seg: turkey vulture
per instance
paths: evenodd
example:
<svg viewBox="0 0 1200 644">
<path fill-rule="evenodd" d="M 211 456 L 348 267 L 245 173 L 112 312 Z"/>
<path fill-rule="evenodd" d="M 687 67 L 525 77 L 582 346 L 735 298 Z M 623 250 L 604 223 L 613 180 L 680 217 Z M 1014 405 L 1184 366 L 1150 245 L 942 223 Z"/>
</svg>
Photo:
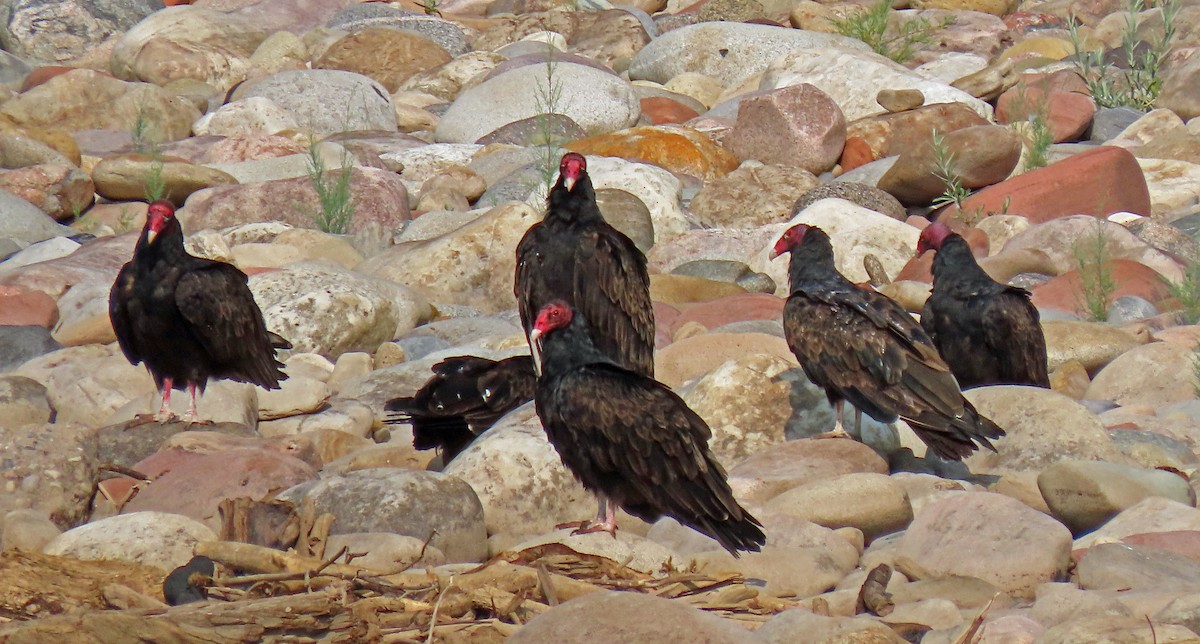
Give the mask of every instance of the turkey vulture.
<svg viewBox="0 0 1200 644">
<path fill-rule="evenodd" d="M 568 152 L 562 157 L 559 178 L 549 192 L 547 211 L 543 221 L 530 227 L 518 245 L 515 289 L 522 326 L 528 337 L 538 310 L 552 300 L 563 300 L 583 314 L 591 323 L 592 338 L 599 350 L 619 365 L 649 377 L 653 376 L 654 321 L 645 256 L 628 237 L 607 223 L 599 209 L 583 155 Z"/>
<path fill-rule="evenodd" d="M 995 384 L 1020 384 L 1050 388 L 1047 370 L 1047 350 L 1038 312 L 1026 290 L 994 281 L 978 265 L 967 242 L 941 222 L 926 227 L 919 238 L 917 248 L 918 256 L 929 250 L 936 251 L 932 269 L 934 278 L 932 292 L 922 311 L 921 323 L 963 388 Z"/>
<path fill-rule="evenodd" d="M 542 344 L 542 366 L 535 397 L 536 411 L 550 440 L 568 469 L 599 498 L 600 508 L 596 521 L 581 523 L 579 532 L 607 531 L 616 534 L 615 504 L 649 523 L 665 515 L 711 537 L 736 556 L 736 550 L 758 551 L 766 539 L 759 522 L 735 501 L 723 469 L 707 447 L 712 433 L 704 421 L 665 385 L 622 366 L 598 348 L 583 315 L 561 300 L 548 303 L 538 314 L 530 336 L 532 342 Z"/>
<path fill-rule="evenodd" d="M 386 405 L 387 411 L 396 413 L 388 423 L 408 422 L 413 426 L 413 446 L 420 451 L 440 447 L 443 463 L 448 463 L 481 433 L 510 411 L 534 398 L 536 379 L 531 356 L 523 355 L 498 361 L 472 356 L 458 356 L 448 358 L 431 367 L 434 374 L 413 396 L 392 399 Z"/>
<path fill-rule="evenodd" d="M 132 260 L 122 267 L 109 294 L 109 315 L 121 349 L 132 364 L 144 363 L 162 393 L 162 406 L 152 420 L 167 422 L 176 418 L 169 408 L 170 390 L 188 388 L 192 401 L 184 420 L 196 422 L 196 390 L 203 391 L 210 378 L 252 383 L 268 389 L 277 389 L 286 376 L 275 356 L 275 348 L 291 348 L 285 339 L 267 331 L 263 317 L 247 285 L 247 276 L 231 264 L 194 257 L 185 251 L 182 230 L 171 203 L 162 199 L 149 205 L 146 224 L 136 244 Z M 143 423 L 151 418 L 139 417 Z"/>
<path fill-rule="evenodd" d="M 828 399 L 837 407 L 837 431 L 841 431 L 841 411 L 844 400 L 879 421 L 887 423 L 902 417 L 933 452 L 944 458 L 959 460 L 976 450 L 975 442 L 994 450 L 988 439 L 1001 437 L 1005 433 L 990 420 L 982 416 L 963 397 L 955 379 L 920 325 L 898 304 L 881 294 L 855 286 L 836 270 L 830 238 L 824 231 L 801 223 L 786 231 L 773 248 L 772 257 L 790 251 L 789 277 L 791 293 L 783 310 L 786 341 L 811 381 L 825 389 Z"/>
</svg>

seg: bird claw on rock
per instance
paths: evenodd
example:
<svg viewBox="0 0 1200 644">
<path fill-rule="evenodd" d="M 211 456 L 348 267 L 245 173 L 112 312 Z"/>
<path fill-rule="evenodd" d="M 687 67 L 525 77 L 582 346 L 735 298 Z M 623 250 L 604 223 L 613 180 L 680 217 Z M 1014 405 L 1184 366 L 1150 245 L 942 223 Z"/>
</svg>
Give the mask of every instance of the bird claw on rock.
<svg viewBox="0 0 1200 644">
<path fill-rule="evenodd" d="M 586 521 L 570 534 L 574 535 L 587 534 L 601 532 L 607 532 L 614 538 L 616 538 L 617 525 L 613 524 L 608 524 L 601 522 Z"/>
<path fill-rule="evenodd" d="M 589 534 L 599 532 L 607 532 L 615 538 L 615 534 L 617 529 L 617 525 L 593 520 L 584 520 L 582 521 L 569 522 L 556 525 L 555 529 L 563 529 L 574 528 L 570 535 Z"/>
<path fill-rule="evenodd" d="M 196 425 L 208 426 L 216 424 L 211 419 L 203 419 L 193 414 L 188 413 L 177 419 L 180 421 L 189 426 Z"/>
<path fill-rule="evenodd" d="M 153 414 L 145 413 L 137 414 L 137 415 L 127 423 L 127 427 L 135 427 L 152 423 L 165 424 L 179 419 L 173 414 L 164 416 L 160 413 Z"/>
</svg>

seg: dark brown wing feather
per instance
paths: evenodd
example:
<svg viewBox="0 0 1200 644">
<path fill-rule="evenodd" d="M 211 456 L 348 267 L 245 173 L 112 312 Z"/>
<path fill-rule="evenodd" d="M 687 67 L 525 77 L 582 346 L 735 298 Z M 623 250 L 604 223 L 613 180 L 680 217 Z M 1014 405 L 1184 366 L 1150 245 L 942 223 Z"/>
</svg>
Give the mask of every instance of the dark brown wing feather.
<svg viewBox="0 0 1200 644">
<path fill-rule="evenodd" d="M 442 448 L 443 462 L 449 462 L 478 436 L 511 410 L 533 399 L 536 382 L 531 357 L 519 356 L 498 361 L 472 356 L 455 356 L 439 362 L 432 368 L 434 375 L 411 397 L 400 397 L 388 401 L 384 408 L 393 414 L 386 422 L 393 423 L 410 423 L 413 428 L 413 442 L 416 449 Z"/>
<path fill-rule="evenodd" d="M 627 359 L 618 363 L 648 377 L 653 377 L 654 317 L 649 291 L 649 280 L 645 257 L 628 238 L 609 229 L 596 229 L 583 238 L 578 254 L 580 270 L 576 274 L 575 290 L 576 296 L 575 306 L 590 322 L 598 348 L 611 357 L 622 353 Z"/>
<path fill-rule="evenodd" d="M 523 328 L 528 332 L 540 308 L 554 299 L 565 301 L 590 321 L 594 343 L 604 354 L 620 365 L 649 377 L 653 375 L 654 321 L 645 257 L 628 238 L 603 222 L 578 226 L 535 224 L 522 239 L 517 248 L 517 264 L 514 288 Z"/>
<path fill-rule="evenodd" d="M 811 380 L 826 389 L 832 402 L 842 398 L 882 423 L 904 418 L 933 450 L 948 458 L 961 458 L 975 449 L 973 441 L 991 447 L 987 439 L 1002 436 L 1002 430 L 978 414 L 961 395 L 958 384 L 920 326 L 898 305 L 881 295 L 854 288 L 808 292 L 795 290 L 785 306 L 784 318 L 787 341 Z"/>
<path fill-rule="evenodd" d="M 247 276 L 232 265 L 219 262 L 206 262 L 189 270 L 180 278 L 175 291 L 175 301 L 191 335 L 200 343 L 210 359 L 212 376 L 253 383 L 274 390 L 286 376 L 281 370 L 283 365 L 276 359 L 273 340 L 266 329 L 262 314 L 247 285 Z"/>
<path fill-rule="evenodd" d="M 1047 370 L 1047 352 L 1044 335 L 1040 323 L 1040 316 L 1027 291 L 1013 288 L 1007 291 L 1001 296 L 989 299 L 982 317 L 989 351 L 999 366 L 1000 383 L 1026 383 L 1050 388 Z"/>
<path fill-rule="evenodd" d="M 632 514 L 650 522 L 665 514 L 719 541 L 727 550 L 756 550 L 766 540 L 758 522 L 737 503 L 727 483 L 725 473 L 708 448 L 709 428 L 680 398 L 660 383 L 612 365 L 592 363 L 543 380 L 537 399 L 538 412 L 549 437 L 569 469 L 590 489 L 597 490 Z"/>
<path fill-rule="evenodd" d="M 134 297 L 134 278 L 136 270 L 132 262 L 125 264 L 119 272 L 113 286 L 110 291 L 109 302 L 109 314 L 119 345 L 128 361 L 132 364 L 137 365 L 142 361 L 142 352 L 137 335 L 132 329 L 133 324 L 130 318 L 130 307 Z"/>
<path fill-rule="evenodd" d="M 1021 288 L 997 286 L 993 289 L 961 295 L 935 292 L 922 311 L 922 326 L 931 337 L 963 388 L 995 384 L 1022 384 L 1049 387 L 1046 347 L 1038 312 L 1029 299 L 1029 293 Z"/>
</svg>

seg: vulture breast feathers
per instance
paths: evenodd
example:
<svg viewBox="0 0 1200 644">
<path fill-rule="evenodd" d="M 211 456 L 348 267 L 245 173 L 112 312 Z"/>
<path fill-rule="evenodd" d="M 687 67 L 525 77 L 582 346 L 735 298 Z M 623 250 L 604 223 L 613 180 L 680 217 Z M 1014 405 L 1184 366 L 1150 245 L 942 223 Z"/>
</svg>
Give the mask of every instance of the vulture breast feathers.
<svg viewBox="0 0 1200 644">
<path fill-rule="evenodd" d="M 996 282 L 978 265 L 967 242 L 942 223 L 934 223 L 923 230 L 918 243 L 918 254 L 935 249 L 932 292 L 922 312 L 922 325 L 963 388 L 997 384 L 1016 384 L 1049 387 L 1046 345 L 1038 311 L 1030 300 L 1030 293 L 1023 289 Z"/>
</svg>

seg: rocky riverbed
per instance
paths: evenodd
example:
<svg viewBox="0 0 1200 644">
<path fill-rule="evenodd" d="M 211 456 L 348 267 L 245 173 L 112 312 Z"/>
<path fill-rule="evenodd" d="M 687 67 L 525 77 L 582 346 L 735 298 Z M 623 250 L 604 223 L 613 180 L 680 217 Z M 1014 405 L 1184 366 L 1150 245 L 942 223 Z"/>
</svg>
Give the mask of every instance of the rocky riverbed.
<svg viewBox="0 0 1200 644">
<path fill-rule="evenodd" d="M 216 558 L 249 533 L 315 558 L 248 572 L 295 571 L 342 550 L 363 554 L 345 574 L 419 574 L 413 602 L 369 609 L 411 616 L 403 631 L 370 631 L 382 641 L 424 641 L 441 604 L 459 625 L 437 625 L 435 638 L 530 641 L 890 642 L 1180 642 L 1200 640 L 1200 513 L 1196 507 L 1200 420 L 1194 352 L 1200 331 L 1200 207 L 1200 8 L 1165 5 L 1131 13 L 1118 1 L 923 0 L 891 9 L 886 54 L 907 23 L 931 30 L 900 63 L 839 32 L 864 6 L 803 0 L 574 0 L 431 0 L 425 4 L 312 0 L 205 0 L 164 8 L 160 0 L 31 0 L 0 5 L 0 578 L 105 579 L 125 586 L 76 603 L 56 582 L 18 593 L 0 583 L 0 639 L 83 608 L 156 610 L 161 577 L 202 550 Z M 562 466 L 529 405 L 512 412 L 451 463 L 412 448 L 409 427 L 385 424 L 384 402 L 417 390 L 440 358 L 467 353 L 495 359 L 528 352 L 511 295 L 516 241 L 539 216 L 562 151 L 584 152 L 603 212 L 649 256 L 657 326 L 656 374 L 707 421 L 736 495 L 766 526 L 767 547 L 737 559 L 669 518 L 649 526 L 622 513 L 618 535 L 571 536 L 554 525 L 590 516 L 595 503 Z M 966 395 L 1008 435 L 961 466 L 920 460 L 925 448 L 906 426 L 865 421 L 859 441 L 811 438 L 833 427 L 833 410 L 799 369 L 781 336 L 787 259 L 768 259 L 772 244 L 789 224 L 810 223 L 830 232 L 841 271 L 918 311 L 929 291 L 929 257 L 913 258 L 919 231 L 933 216 L 954 223 L 992 276 L 1030 289 L 1043 318 L 1053 389 L 985 386 Z M 127 425 L 157 405 L 152 378 L 122 356 L 108 318 L 107 295 L 144 222 L 148 194 L 176 201 L 191 253 L 240 266 L 271 329 L 291 341 L 282 390 L 214 382 L 199 402 L 211 425 Z M 1154 99 L 1129 108 L 1099 94 L 1095 67 L 1080 66 L 1076 46 L 1128 67 L 1121 43 L 1131 28 L 1142 51 L 1156 52 Z M 487 561 L 503 593 L 456 603 L 452 582 Z M 276 499 L 299 521 L 300 530 L 266 529 L 246 507 Z M 891 609 L 858 598 L 869 571 L 888 564 Z M 1116 93 L 1130 96 L 1144 82 L 1116 69 Z"/>
</svg>

